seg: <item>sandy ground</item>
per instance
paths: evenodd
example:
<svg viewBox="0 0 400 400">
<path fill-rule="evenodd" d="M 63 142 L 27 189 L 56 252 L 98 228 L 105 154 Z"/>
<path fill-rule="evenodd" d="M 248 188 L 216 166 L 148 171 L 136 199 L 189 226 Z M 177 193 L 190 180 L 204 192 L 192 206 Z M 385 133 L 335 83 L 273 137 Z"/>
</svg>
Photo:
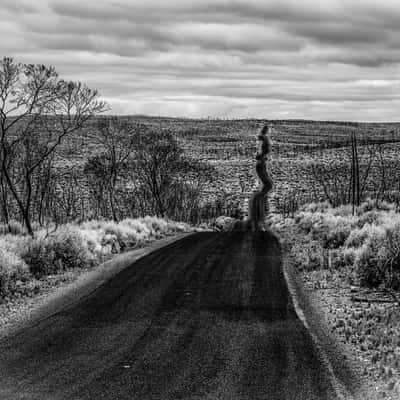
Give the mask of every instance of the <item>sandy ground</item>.
<svg viewBox="0 0 400 400">
<path fill-rule="evenodd" d="M 400 312 L 397 304 L 391 301 L 388 296 L 375 290 L 368 290 L 353 286 L 348 283 L 345 275 L 337 271 L 330 273 L 322 271 L 305 272 L 299 278 L 309 303 L 308 309 L 314 309 L 313 315 L 317 315 L 319 326 L 325 328 L 325 334 L 329 336 L 339 349 L 337 353 L 345 357 L 352 366 L 361 384 L 359 399 L 384 399 L 396 400 L 400 399 L 400 339 Z"/>
</svg>

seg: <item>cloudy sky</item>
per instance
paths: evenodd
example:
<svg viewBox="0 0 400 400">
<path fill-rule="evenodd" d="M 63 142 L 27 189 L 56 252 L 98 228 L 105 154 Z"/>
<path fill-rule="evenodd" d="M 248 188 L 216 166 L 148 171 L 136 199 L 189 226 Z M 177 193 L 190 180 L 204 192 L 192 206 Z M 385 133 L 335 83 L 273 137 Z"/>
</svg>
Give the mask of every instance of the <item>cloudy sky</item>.
<svg viewBox="0 0 400 400">
<path fill-rule="evenodd" d="M 55 65 L 62 77 L 86 82 L 89 86 L 97 88 L 116 114 L 139 114 L 199 117 L 242 117 L 327 119 L 371 121 L 400 121 L 400 2 L 395 0 L 147 0 L 0 0 L 0 56 L 13 56 L 19 61 Z"/>
</svg>

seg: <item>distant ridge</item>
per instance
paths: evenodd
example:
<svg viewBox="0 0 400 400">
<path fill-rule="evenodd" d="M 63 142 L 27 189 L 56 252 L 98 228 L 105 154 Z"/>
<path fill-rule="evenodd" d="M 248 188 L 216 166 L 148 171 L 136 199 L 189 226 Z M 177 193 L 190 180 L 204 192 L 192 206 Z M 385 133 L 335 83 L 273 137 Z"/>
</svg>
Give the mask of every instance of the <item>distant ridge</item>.
<svg viewBox="0 0 400 400">
<path fill-rule="evenodd" d="M 152 120 L 186 121 L 196 121 L 225 122 L 229 121 L 234 122 L 236 121 L 241 122 L 245 121 L 252 122 L 256 122 L 262 124 L 275 124 L 279 125 L 288 124 L 317 125 L 315 124 L 327 124 L 343 126 L 352 126 L 356 127 L 368 125 L 399 125 L 400 121 L 390 122 L 378 122 L 356 121 L 325 120 L 291 119 L 274 119 L 252 118 L 236 118 L 214 117 L 209 117 L 197 118 L 180 116 L 182 117 L 162 116 L 154 116 L 142 114 L 107 114 L 99 117 L 114 116 L 124 118 L 130 118 Z"/>
</svg>

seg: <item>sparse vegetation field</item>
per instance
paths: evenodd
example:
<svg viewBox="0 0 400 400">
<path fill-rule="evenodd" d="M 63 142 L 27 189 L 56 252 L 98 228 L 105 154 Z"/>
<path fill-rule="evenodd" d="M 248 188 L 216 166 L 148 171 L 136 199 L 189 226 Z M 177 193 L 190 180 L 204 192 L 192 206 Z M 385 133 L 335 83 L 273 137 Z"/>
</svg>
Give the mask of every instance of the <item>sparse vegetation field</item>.
<svg viewBox="0 0 400 400">
<path fill-rule="evenodd" d="M 399 312 L 400 298 L 399 294 L 400 260 L 400 215 L 396 210 L 396 205 L 383 202 L 377 205 L 372 199 L 362 203 L 353 216 L 351 205 L 332 208 L 328 203 L 312 203 L 304 206 L 291 218 L 274 217 L 274 228 L 282 240 L 289 269 L 293 268 L 299 274 L 321 313 L 321 317 L 332 332 L 356 361 L 361 375 L 370 389 L 370 393 L 375 393 L 380 397 L 397 399 L 400 394 L 400 356 L 399 349 L 400 317 Z"/>
</svg>

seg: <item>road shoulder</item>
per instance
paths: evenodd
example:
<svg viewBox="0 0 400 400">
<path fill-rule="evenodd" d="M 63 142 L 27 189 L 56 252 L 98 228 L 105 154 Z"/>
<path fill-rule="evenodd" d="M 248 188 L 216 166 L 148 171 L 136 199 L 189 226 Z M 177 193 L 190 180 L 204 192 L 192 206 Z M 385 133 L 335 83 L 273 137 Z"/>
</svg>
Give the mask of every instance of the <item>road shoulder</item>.
<svg viewBox="0 0 400 400">
<path fill-rule="evenodd" d="M 183 233 L 155 241 L 142 248 L 131 250 L 121 254 L 116 255 L 111 259 L 89 270 L 71 271 L 65 282 L 60 281 L 56 286 L 50 287 L 42 293 L 40 293 L 32 297 L 21 298 L 11 303 L 0 305 L 0 339 L 10 335 L 20 330 L 33 325 L 39 321 L 45 319 L 54 314 L 85 297 L 101 285 L 126 268 L 139 259 L 161 248 L 178 241 L 192 233 Z"/>
</svg>

